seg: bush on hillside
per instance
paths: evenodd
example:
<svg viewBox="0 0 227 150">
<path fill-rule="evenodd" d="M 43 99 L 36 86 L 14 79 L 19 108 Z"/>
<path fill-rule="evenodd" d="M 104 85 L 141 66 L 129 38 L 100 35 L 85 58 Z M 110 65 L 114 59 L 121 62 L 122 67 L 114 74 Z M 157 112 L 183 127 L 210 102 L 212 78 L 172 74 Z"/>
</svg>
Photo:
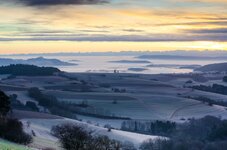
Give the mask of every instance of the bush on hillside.
<svg viewBox="0 0 227 150">
<path fill-rule="evenodd" d="M 23 124 L 19 121 L 16 119 L 7 119 L 5 118 L 0 120 L 0 137 L 7 140 L 17 143 L 22 144 L 28 144 L 32 142 L 32 137 L 28 134 L 23 131 Z"/>
<path fill-rule="evenodd" d="M 28 144 L 32 142 L 32 137 L 23 131 L 23 125 L 19 120 L 15 119 L 7 118 L 7 115 L 11 108 L 10 107 L 10 99 L 4 92 L 0 91 L 0 138 L 1 138 L 17 143 L 24 144 Z M 12 94 L 11 99 L 16 100 L 17 96 Z"/>
<path fill-rule="evenodd" d="M 107 136 L 95 136 L 93 133 L 95 132 L 90 130 L 85 126 L 77 124 L 62 124 L 64 125 L 59 125 L 52 128 L 52 134 L 59 138 L 62 145 L 65 149 L 74 150 L 74 149 L 77 150 L 104 150 L 111 149 L 118 150 L 122 147 L 123 147 L 121 143 L 117 141 L 109 139 Z M 128 147 L 133 148 L 129 150 L 133 150 L 135 149 L 133 145 L 134 144 L 123 144 L 125 148 Z M 128 149 L 123 149 L 126 150 Z"/>
<path fill-rule="evenodd" d="M 227 76 L 225 76 L 224 78 L 223 76 L 223 81 L 226 82 L 227 82 Z"/>
<path fill-rule="evenodd" d="M 1 118 L 5 117 L 10 110 L 10 99 L 4 92 L 0 91 L 0 118 Z"/>
<path fill-rule="evenodd" d="M 31 101 L 27 101 L 25 106 L 29 108 L 33 111 L 34 111 L 38 112 L 39 110 L 39 109 L 36 104 L 37 103 L 35 103 Z"/>
<path fill-rule="evenodd" d="M 60 141 L 62 145 L 65 149 L 85 149 L 85 147 L 87 147 L 90 142 L 91 144 L 92 134 L 91 136 L 92 132 L 91 131 L 87 131 L 84 127 L 77 125 L 70 124 L 67 124 L 63 125 L 59 125 L 52 128 L 52 131 L 53 135 L 60 139 Z"/>
</svg>

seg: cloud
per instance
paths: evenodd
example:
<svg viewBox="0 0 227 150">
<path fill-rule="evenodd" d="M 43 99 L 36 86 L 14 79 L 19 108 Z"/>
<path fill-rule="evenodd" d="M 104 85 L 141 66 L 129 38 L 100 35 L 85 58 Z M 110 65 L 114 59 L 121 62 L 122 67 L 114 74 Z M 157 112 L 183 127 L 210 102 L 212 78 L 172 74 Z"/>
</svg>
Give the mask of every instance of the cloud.
<svg viewBox="0 0 227 150">
<path fill-rule="evenodd" d="M 43 6 L 60 5 L 86 5 L 99 4 L 108 3 L 108 1 L 106 0 L 11 0 L 15 2 L 24 4 L 30 6 Z"/>
<path fill-rule="evenodd" d="M 17 36 L 11 37 L 0 37 L 0 41 L 80 41 L 101 42 L 150 42 L 173 42 L 196 41 L 219 41 L 226 42 L 227 40 L 227 35 L 225 34 L 207 34 L 190 35 L 168 34 L 152 34 L 147 36 L 137 35 L 106 35 L 102 34 L 92 35 L 94 36 L 83 34 L 85 35 L 78 35 L 74 34 L 68 35 L 64 35 L 64 34 L 52 36 L 52 35 L 47 34 L 45 35 L 39 36 L 39 35 L 31 37 L 15 37 Z"/>
<path fill-rule="evenodd" d="M 194 2 L 207 3 L 219 3 L 226 4 L 227 2 L 226 0 L 173 0 L 171 1 L 184 2 Z"/>
<path fill-rule="evenodd" d="M 198 21 L 200 22 L 186 22 L 176 23 L 178 22 L 174 23 L 166 23 L 156 24 L 156 26 L 177 26 L 179 25 L 184 26 L 188 26 L 186 25 L 190 26 L 194 26 L 193 25 L 195 26 L 198 25 L 196 26 L 201 25 L 210 25 L 223 26 L 227 26 L 227 21 L 202 21 L 204 22 Z"/>
<path fill-rule="evenodd" d="M 134 29 L 124 29 L 121 31 L 130 32 L 144 32 L 144 30 Z"/>
<path fill-rule="evenodd" d="M 227 3 L 227 1 L 225 0 L 188 0 L 186 1 L 199 2 L 211 2 L 218 3 L 216 2 L 223 3 Z"/>
<path fill-rule="evenodd" d="M 214 29 L 205 29 L 191 30 L 187 30 L 185 31 L 189 33 L 202 34 L 225 34 L 226 36 L 227 32 L 227 28 L 216 28 Z"/>
</svg>

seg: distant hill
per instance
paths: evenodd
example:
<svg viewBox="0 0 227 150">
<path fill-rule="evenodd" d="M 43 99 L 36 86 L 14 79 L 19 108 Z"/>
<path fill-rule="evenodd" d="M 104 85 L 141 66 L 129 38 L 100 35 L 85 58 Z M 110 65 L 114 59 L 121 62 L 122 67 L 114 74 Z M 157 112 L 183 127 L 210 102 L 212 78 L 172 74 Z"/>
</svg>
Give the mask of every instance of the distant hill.
<svg viewBox="0 0 227 150">
<path fill-rule="evenodd" d="M 137 64 L 150 63 L 149 61 L 143 60 L 120 60 L 118 61 L 110 61 L 108 62 L 115 63 L 128 63 Z"/>
<path fill-rule="evenodd" d="M 38 58 L 33 58 L 25 60 L 23 59 L 16 59 L 4 58 L 0 58 L 0 65 L 4 65 L 17 64 L 30 64 L 40 66 L 66 66 L 77 65 L 77 64 L 65 62 L 62 61 L 57 59 L 47 59 L 43 57 L 36 57 Z"/>
<path fill-rule="evenodd" d="M 162 59 L 177 60 L 226 60 L 227 58 L 227 56 L 216 56 L 218 57 L 214 56 L 215 57 L 209 56 L 187 56 L 181 55 L 183 56 L 179 55 L 140 55 L 142 56 L 138 56 L 137 58 L 144 59 Z"/>
<path fill-rule="evenodd" d="M 200 67 L 195 69 L 195 71 L 210 72 L 216 71 L 221 72 L 227 72 L 227 63 L 218 63 L 214 64 L 211 64 Z"/>
<path fill-rule="evenodd" d="M 25 75 L 23 76 L 47 76 L 52 75 L 57 72 L 60 72 L 60 70 L 56 68 L 52 67 L 40 67 L 32 65 L 16 64 L 17 65 L 1 66 L 0 69 L 0 74 L 9 74 L 17 76 L 17 75 L 21 76 Z"/>
<path fill-rule="evenodd" d="M 161 67 L 168 68 L 172 68 L 187 69 L 194 69 L 202 66 L 198 65 L 189 65 L 175 64 L 151 64 L 146 66 L 147 67 L 154 67 L 152 68 L 156 67 L 160 68 Z"/>
<path fill-rule="evenodd" d="M 149 69 L 143 68 L 128 68 L 129 71 L 140 72 L 147 70 Z"/>
<path fill-rule="evenodd" d="M 86 52 L 80 53 L 82 52 L 77 52 L 63 53 L 65 52 L 57 53 L 37 53 L 31 54 L 33 53 L 27 54 L 22 54 L 4 55 L 0 55 L 5 57 L 20 56 L 38 57 L 41 56 L 52 56 L 50 57 L 63 56 L 131 56 L 150 55 L 166 55 L 185 56 L 193 56 L 208 57 L 212 56 L 213 57 L 227 57 L 227 51 L 221 50 L 212 50 L 214 51 L 208 50 L 201 51 L 195 50 L 183 50 L 165 51 L 154 50 L 150 51 L 130 51 L 112 52 Z"/>
</svg>

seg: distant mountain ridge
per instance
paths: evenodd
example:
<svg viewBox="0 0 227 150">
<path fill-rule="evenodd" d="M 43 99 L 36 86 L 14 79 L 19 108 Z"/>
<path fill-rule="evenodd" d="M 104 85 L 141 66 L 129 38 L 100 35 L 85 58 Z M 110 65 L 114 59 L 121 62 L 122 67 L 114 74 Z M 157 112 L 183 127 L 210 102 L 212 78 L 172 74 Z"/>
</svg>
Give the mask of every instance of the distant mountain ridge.
<svg viewBox="0 0 227 150">
<path fill-rule="evenodd" d="M 171 59 L 177 60 L 175 59 L 180 60 L 226 60 L 227 58 L 227 56 L 193 56 L 177 55 L 142 55 L 135 58 L 146 59 L 166 59 L 173 60 Z"/>
<path fill-rule="evenodd" d="M 47 56 L 110 56 L 108 55 L 115 56 L 132 56 L 151 55 L 165 55 L 184 56 L 191 56 L 210 57 L 226 57 L 227 59 L 227 51 L 221 50 L 205 50 L 201 51 L 195 50 L 182 50 L 164 51 L 155 50 L 153 51 L 132 51 L 128 50 L 130 51 L 111 52 L 69 52 L 51 53 L 39 53 L 21 54 L 10 54 L 0 55 L 0 57 L 2 56 L 6 57 L 17 56 L 28 56 L 32 57 Z"/>
<path fill-rule="evenodd" d="M 116 61 L 108 61 L 111 63 L 128 63 L 137 64 L 150 63 L 149 61 L 143 60 L 120 60 Z"/>
<path fill-rule="evenodd" d="M 27 64 L 41 66 L 67 66 L 78 65 L 74 63 L 70 63 L 66 62 L 56 59 L 49 59 L 42 57 L 36 57 L 38 58 L 33 58 L 25 60 L 23 59 L 16 59 L 4 58 L 0 58 L 0 65 L 5 66 L 5 65 L 16 64 Z"/>
<path fill-rule="evenodd" d="M 0 69 L 0 74 L 10 74 L 14 76 L 47 76 L 54 75 L 54 73 L 58 73 L 61 72 L 58 68 L 50 67 L 40 67 L 33 65 L 16 64 L 16 65 L 1 66 Z"/>
<path fill-rule="evenodd" d="M 196 68 L 195 71 L 209 72 L 213 72 L 217 71 L 220 72 L 227 72 L 227 62 L 225 63 L 218 63 L 206 65 L 199 68 Z"/>
</svg>

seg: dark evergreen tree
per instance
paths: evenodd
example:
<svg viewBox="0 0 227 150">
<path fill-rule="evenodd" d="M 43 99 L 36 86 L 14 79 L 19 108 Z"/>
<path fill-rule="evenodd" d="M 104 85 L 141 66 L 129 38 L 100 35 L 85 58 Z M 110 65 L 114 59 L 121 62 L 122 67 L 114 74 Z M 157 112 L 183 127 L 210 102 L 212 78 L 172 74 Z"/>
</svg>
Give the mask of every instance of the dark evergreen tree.
<svg viewBox="0 0 227 150">
<path fill-rule="evenodd" d="M 223 76 L 223 81 L 226 82 L 227 82 L 227 76 L 225 76 L 224 78 Z"/>
<path fill-rule="evenodd" d="M 10 99 L 9 98 L 4 92 L 0 91 L 0 116 L 1 118 L 6 116 L 7 114 L 10 110 Z"/>
</svg>

